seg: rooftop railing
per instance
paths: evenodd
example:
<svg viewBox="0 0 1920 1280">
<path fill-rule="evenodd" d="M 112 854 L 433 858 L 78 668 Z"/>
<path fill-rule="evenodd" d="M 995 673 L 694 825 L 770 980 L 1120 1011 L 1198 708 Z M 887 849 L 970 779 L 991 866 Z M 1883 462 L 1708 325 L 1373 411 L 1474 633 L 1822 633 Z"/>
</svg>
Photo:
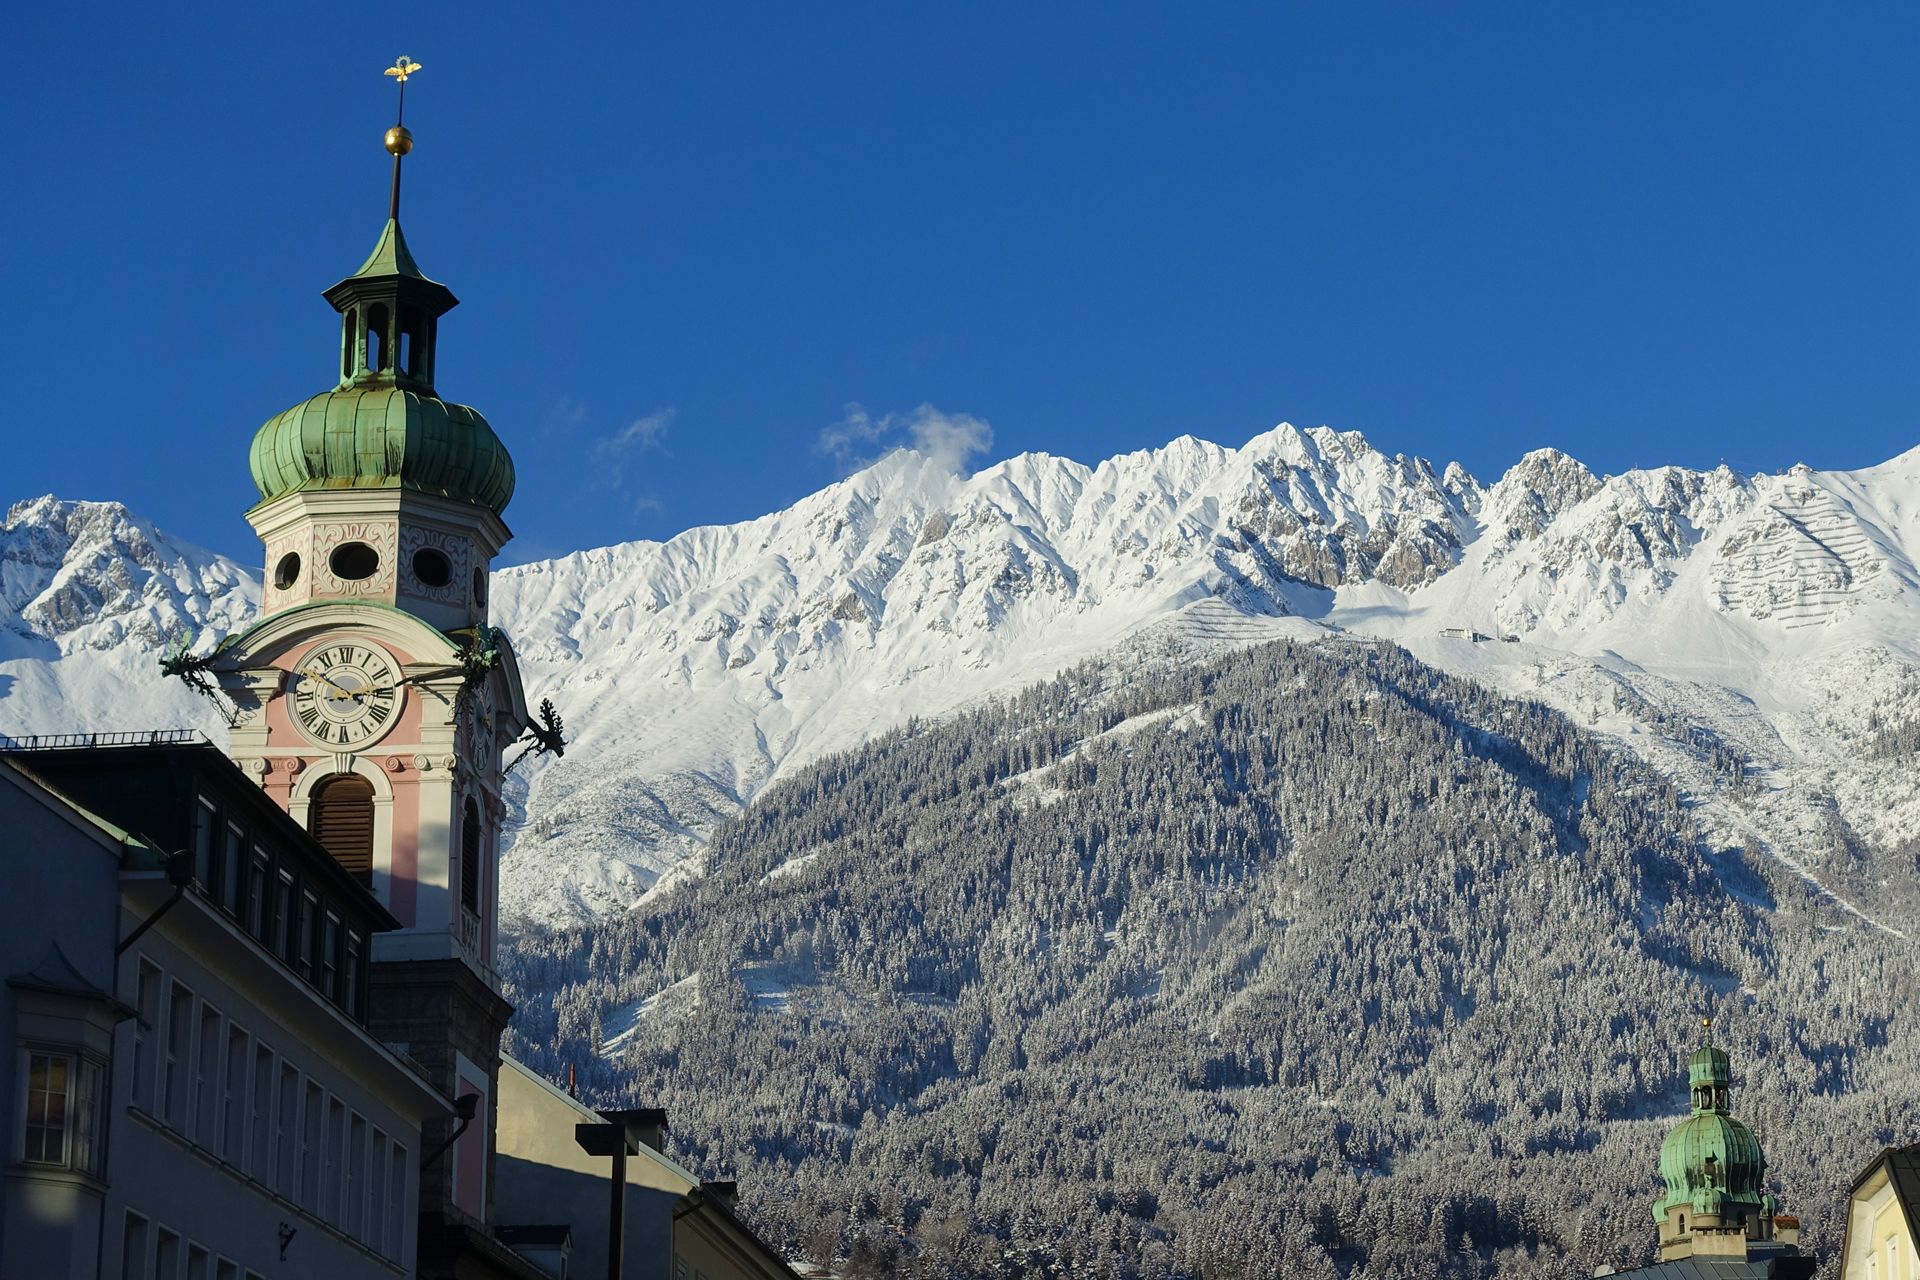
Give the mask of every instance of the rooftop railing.
<svg viewBox="0 0 1920 1280">
<path fill-rule="evenodd" d="M 33 751 L 104 748 L 193 745 L 212 745 L 211 740 L 197 729 L 164 729 L 79 733 L 26 735 L 18 737 L 0 734 L 0 751 Z"/>
</svg>

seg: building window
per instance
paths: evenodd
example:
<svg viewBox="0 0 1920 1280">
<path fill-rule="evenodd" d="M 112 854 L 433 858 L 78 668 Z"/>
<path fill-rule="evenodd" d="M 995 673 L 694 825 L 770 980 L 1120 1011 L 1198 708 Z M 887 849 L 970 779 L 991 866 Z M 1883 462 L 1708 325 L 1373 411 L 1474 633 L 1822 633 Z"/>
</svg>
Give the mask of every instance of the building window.
<svg viewBox="0 0 1920 1280">
<path fill-rule="evenodd" d="M 126 1217 L 123 1239 L 121 1272 L 122 1280 L 146 1280 L 147 1273 L 146 1268 L 148 1248 L 149 1221 L 143 1216 L 129 1210 Z"/>
<path fill-rule="evenodd" d="M 384 1252 L 386 1236 L 386 1197 L 388 1150 L 388 1139 L 383 1131 L 376 1127 L 372 1131 L 367 1198 L 368 1214 L 365 1239 L 371 1247 Z"/>
<path fill-rule="evenodd" d="M 92 1175 L 99 1173 L 96 1145 L 99 1098 L 99 1067 L 92 1061 L 76 1054 L 30 1049 L 26 1055 L 26 1098 L 23 1159 L 26 1163 L 69 1168 Z"/>
<path fill-rule="evenodd" d="M 278 1104 L 278 1118 L 275 1135 L 276 1146 L 275 1191 L 288 1200 L 296 1200 L 298 1190 L 296 1179 L 297 1168 L 300 1095 L 300 1081 L 298 1071 L 291 1065 L 283 1062 L 280 1073 Z"/>
<path fill-rule="evenodd" d="M 319 1213 L 324 1220 L 337 1226 L 342 1224 L 341 1199 L 341 1183 L 344 1170 L 345 1142 L 345 1119 L 343 1106 L 336 1097 L 327 1101 L 325 1130 L 323 1134 L 321 1195 Z"/>
<path fill-rule="evenodd" d="M 193 832 L 196 876 L 207 895 L 216 897 L 219 878 L 219 826 L 217 808 L 205 798 L 200 798 L 196 806 Z"/>
<path fill-rule="evenodd" d="M 222 1153 L 227 1162 L 238 1168 L 243 1164 L 246 1147 L 247 1096 L 249 1060 L 249 1038 L 241 1028 L 229 1024 L 224 1078 L 223 1135 Z"/>
<path fill-rule="evenodd" d="M 351 1238 L 360 1239 L 363 1228 L 363 1207 L 366 1189 L 366 1166 L 367 1128 L 365 1119 L 355 1113 L 349 1121 L 344 1170 L 342 1228 Z"/>
<path fill-rule="evenodd" d="M 381 372 L 389 368 L 387 344 L 387 330 L 389 322 L 389 310 L 384 304 L 376 304 L 368 307 L 365 343 L 365 369 L 370 372 Z"/>
<path fill-rule="evenodd" d="M 364 960 L 364 945 L 358 931 L 348 930 L 346 934 L 345 955 L 343 970 L 344 987 L 341 1004 L 350 1017 L 360 1018 L 361 1014 L 362 971 Z"/>
<path fill-rule="evenodd" d="M 415 553 L 412 563 L 413 574 L 422 585 L 434 589 L 443 588 L 452 581 L 453 571 L 449 558 L 437 548 L 425 547 Z"/>
<path fill-rule="evenodd" d="M 300 1192 L 298 1202 L 311 1212 L 319 1212 L 322 1162 L 321 1151 L 323 1112 L 323 1094 L 320 1084 L 308 1080 L 306 1087 L 302 1121 L 302 1167 Z"/>
<path fill-rule="evenodd" d="M 222 1022 L 219 1012 L 211 1006 L 203 1003 L 200 1011 L 198 1049 L 195 1060 L 194 1119 L 193 1138 L 199 1145 L 212 1151 L 219 1150 L 218 1127 L 218 1074 L 222 1061 Z"/>
<path fill-rule="evenodd" d="M 340 544 L 329 556 L 328 567 L 335 577 L 343 581 L 356 582 L 372 578 L 379 571 L 380 559 L 377 550 L 365 542 L 351 541 Z"/>
<path fill-rule="evenodd" d="M 178 1280 L 181 1249 L 181 1238 L 177 1233 L 162 1226 L 157 1232 L 155 1254 L 155 1280 Z"/>
<path fill-rule="evenodd" d="M 480 890 L 482 831 L 479 807 L 473 796 L 468 796 L 463 804 L 461 839 L 461 900 L 464 907 L 477 915 L 480 911 Z"/>
<path fill-rule="evenodd" d="M 341 997 L 339 982 L 339 958 L 342 928 L 340 917 L 328 910 L 325 914 L 321 942 L 319 987 L 329 999 L 338 1001 Z"/>
<path fill-rule="evenodd" d="M 388 1258 L 400 1259 L 404 1219 L 410 1211 L 408 1200 L 409 1190 L 407 1176 L 407 1149 L 396 1140 L 390 1146 L 387 1186 L 386 1239 L 382 1251 Z"/>
<path fill-rule="evenodd" d="M 227 831 L 227 843 L 226 854 L 220 871 L 221 883 L 216 899 L 231 915 L 240 916 L 241 896 L 246 873 L 248 832 L 236 824 L 229 824 Z"/>
<path fill-rule="evenodd" d="M 153 1093 L 155 1064 L 154 1045 L 159 1034 L 161 974 L 158 968 L 144 959 L 139 960 L 136 997 L 137 1015 L 135 1021 L 131 1089 L 131 1101 L 134 1106 L 150 1112 L 155 1110 Z"/>
<path fill-rule="evenodd" d="M 165 1121 L 177 1130 L 185 1132 L 189 1106 L 189 1079 L 192 1033 L 193 992 L 176 981 L 171 985 L 166 1036 L 166 1056 L 162 1066 L 161 1102 Z"/>
<path fill-rule="evenodd" d="M 290 589 L 297 583 L 302 565 L 301 556 L 295 552 L 288 552 L 279 559 L 274 572 L 274 585 L 276 589 L 284 591 Z"/>
<path fill-rule="evenodd" d="M 284 959 L 288 958 L 288 949 L 294 893 L 294 881 L 290 871 L 283 870 L 278 873 L 273 892 L 272 915 L 270 935 L 263 939 L 274 954 Z"/>
<path fill-rule="evenodd" d="M 272 1113 L 273 1053 L 265 1044 L 255 1044 L 250 1115 L 252 1128 L 252 1150 L 249 1173 L 264 1184 L 272 1178 L 271 1156 L 271 1132 L 269 1118 Z"/>
<path fill-rule="evenodd" d="M 315 838 L 344 869 L 363 884 L 369 884 L 371 879 L 374 833 L 374 789 L 370 782 L 356 775 L 342 774 L 323 780 L 313 793 L 309 811 L 309 828 Z"/>
<path fill-rule="evenodd" d="M 312 961 L 316 938 L 316 920 L 319 909 L 319 899 L 313 891 L 304 891 L 301 898 L 296 943 L 297 949 L 292 959 L 293 966 L 304 978 L 312 979 Z"/>
<path fill-rule="evenodd" d="M 254 846 L 247 882 L 244 917 L 245 928 L 252 937 L 263 940 L 267 937 L 267 906 L 272 878 L 270 856 L 265 849 Z"/>
</svg>

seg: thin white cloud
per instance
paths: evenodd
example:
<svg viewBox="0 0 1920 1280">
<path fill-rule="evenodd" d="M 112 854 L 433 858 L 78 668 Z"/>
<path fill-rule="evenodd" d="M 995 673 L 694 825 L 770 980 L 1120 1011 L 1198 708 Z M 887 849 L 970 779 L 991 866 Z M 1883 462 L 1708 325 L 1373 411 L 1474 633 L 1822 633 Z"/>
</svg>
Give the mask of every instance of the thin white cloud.
<svg viewBox="0 0 1920 1280">
<path fill-rule="evenodd" d="M 947 414 L 929 404 L 923 403 L 909 415 L 906 427 L 914 448 L 957 473 L 965 473 L 973 456 L 987 452 L 993 442 L 993 431 L 985 420 L 963 413 Z"/>
<path fill-rule="evenodd" d="M 619 430 L 595 440 L 589 452 L 597 473 L 597 481 L 602 487 L 619 488 L 624 486 L 627 465 L 639 454 L 658 448 L 674 416 L 674 410 L 669 407 L 636 419 Z"/>
<path fill-rule="evenodd" d="M 907 413 L 888 413 L 877 418 L 861 405 L 850 402 L 841 420 L 822 429 L 816 439 L 816 450 L 833 457 L 842 475 L 864 468 L 901 445 L 897 443 L 904 435 L 907 445 L 953 471 L 964 475 L 973 457 L 990 449 L 994 437 L 987 421 L 965 413 L 946 413 L 926 402 Z"/>
</svg>

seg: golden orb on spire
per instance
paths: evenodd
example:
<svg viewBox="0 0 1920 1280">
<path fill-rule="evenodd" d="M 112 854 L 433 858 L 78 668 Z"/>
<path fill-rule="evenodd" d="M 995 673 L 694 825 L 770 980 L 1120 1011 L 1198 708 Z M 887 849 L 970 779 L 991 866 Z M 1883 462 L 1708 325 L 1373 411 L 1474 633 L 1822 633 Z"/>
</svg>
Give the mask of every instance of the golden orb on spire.
<svg viewBox="0 0 1920 1280">
<path fill-rule="evenodd" d="M 384 148 L 396 158 L 407 155 L 413 148 L 413 135 L 403 126 L 397 125 L 388 129 L 384 136 Z"/>
</svg>

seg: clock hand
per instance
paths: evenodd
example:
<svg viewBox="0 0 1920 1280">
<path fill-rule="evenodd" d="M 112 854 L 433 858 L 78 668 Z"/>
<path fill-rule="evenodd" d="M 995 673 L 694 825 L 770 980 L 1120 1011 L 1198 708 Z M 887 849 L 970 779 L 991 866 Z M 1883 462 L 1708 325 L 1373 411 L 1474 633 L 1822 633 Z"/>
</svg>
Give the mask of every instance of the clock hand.
<svg viewBox="0 0 1920 1280">
<path fill-rule="evenodd" d="M 298 672 L 304 677 L 318 681 L 332 689 L 340 696 L 346 698 L 352 698 L 358 696 L 357 691 L 346 689 L 323 674 L 309 669 L 303 669 Z"/>
</svg>

